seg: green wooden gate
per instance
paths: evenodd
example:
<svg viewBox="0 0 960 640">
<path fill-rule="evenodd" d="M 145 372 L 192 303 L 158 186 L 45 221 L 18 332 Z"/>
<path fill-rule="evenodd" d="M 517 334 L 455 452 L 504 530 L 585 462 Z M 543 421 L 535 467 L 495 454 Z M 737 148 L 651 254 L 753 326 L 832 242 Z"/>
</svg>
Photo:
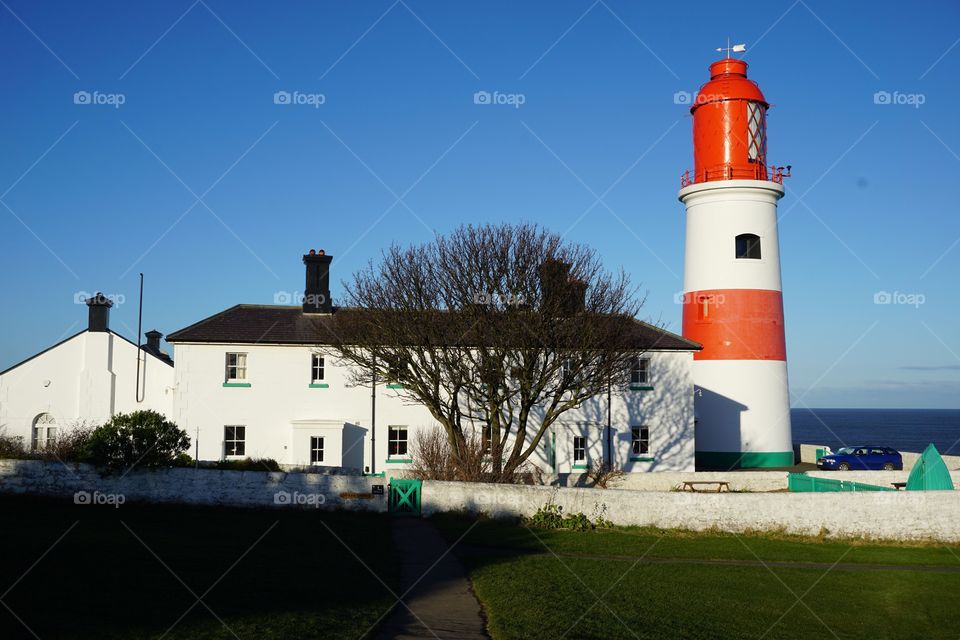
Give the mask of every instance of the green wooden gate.
<svg viewBox="0 0 960 640">
<path fill-rule="evenodd" d="M 421 495 L 422 481 L 418 479 L 401 479 L 393 478 L 389 484 L 388 503 L 388 510 L 392 515 L 413 516 L 419 516 L 421 512 Z"/>
</svg>

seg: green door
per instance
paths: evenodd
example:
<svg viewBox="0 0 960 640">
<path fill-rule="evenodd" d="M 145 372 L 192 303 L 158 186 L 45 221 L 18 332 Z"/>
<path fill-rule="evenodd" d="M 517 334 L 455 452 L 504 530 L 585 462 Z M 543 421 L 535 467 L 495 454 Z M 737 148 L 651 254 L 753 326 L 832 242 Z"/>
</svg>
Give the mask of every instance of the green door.
<svg viewBox="0 0 960 640">
<path fill-rule="evenodd" d="M 401 479 L 393 478 L 389 484 L 388 503 L 388 512 L 395 515 L 414 516 L 419 516 L 421 512 L 421 495 L 422 481 L 418 479 Z"/>
</svg>

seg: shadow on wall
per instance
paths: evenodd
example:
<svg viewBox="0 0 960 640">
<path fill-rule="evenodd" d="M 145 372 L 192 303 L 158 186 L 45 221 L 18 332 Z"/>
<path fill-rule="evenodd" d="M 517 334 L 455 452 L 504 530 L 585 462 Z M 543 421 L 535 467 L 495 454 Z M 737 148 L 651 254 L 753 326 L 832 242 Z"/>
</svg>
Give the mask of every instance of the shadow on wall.
<svg viewBox="0 0 960 640">
<path fill-rule="evenodd" d="M 652 390 L 613 389 L 613 406 L 611 443 L 614 455 L 614 461 L 622 465 L 624 471 L 693 471 L 695 444 L 693 395 L 694 389 L 689 365 L 681 357 L 656 358 L 650 370 Z M 586 403 L 580 408 L 585 421 L 598 425 L 601 436 L 606 439 L 608 401 L 604 396 L 600 401 Z M 649 428 L 649 446 L 646 452 L 633 450 L 632 429 L 635 425 Z M 631 458 L 651 458 L 651 460 L 631 460 Z"/>
<path fill-rule="evenodd" d="M 364 466 L 364 444 L 367 432 L 367 429 L 351 423 L 345 423 L 343 429 L 343 455 L 341 465 L 344 469 L 350 469 L 361 470 Z"/>
<path fill-rule="evenodd" d="M 730 447 L 725 447 L 721 443 L 742 443 L 742 432 L 741 428 L 743 413 L 750 408 L 728 397 L 699 386 L 695 389 L 697 405 L 697 413 L 701 420 L 697 425 L 699 448 L 708 451 L 730 451 Z M 710 416 L 709 421 L 705 424 L 701 416 Z M 713 466 L 722 470 L 728 470 L 729 466 Z M 710 433 L 705 433 L 703 429 L 709 429 Z"/>
</svg>

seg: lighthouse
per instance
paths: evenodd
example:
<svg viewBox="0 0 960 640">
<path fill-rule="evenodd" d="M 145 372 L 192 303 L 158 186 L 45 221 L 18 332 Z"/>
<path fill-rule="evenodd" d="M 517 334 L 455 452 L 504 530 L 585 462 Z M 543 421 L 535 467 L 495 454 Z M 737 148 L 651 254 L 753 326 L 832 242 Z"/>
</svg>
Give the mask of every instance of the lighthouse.
<svg viewBox="0 0 960 640">
<path fill-rule="evenodd" d="M 747 78 L 747 62 L 732 57 L 710 64 L 710 80 L 702 86 L 690 108 L 693 118 L 694 170 L 683 173 L 679 198 L 686 208 L 686 225 L 682 335 L 704 346 L 694 357 L 696 463 L 700 468 L 746 468 L 790 466 L 793 462 L 776 205 L 784 193 L 782 182 L 790 168 L 767 166 L 766 112 L 770 106 L 756 83 Z"/>
</svg>

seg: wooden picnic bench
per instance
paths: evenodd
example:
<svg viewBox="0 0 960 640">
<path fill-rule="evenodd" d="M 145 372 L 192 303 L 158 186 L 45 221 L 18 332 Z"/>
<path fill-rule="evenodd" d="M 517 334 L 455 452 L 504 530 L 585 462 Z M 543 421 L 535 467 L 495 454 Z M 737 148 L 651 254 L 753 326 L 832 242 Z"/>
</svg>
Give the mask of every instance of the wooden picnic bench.
<svg viewBox="0 0 960 640">
<path fill-rule="evenodd" d="M 893 482 L 892 485 L 896 490 L 901 490 L 905 488 L 907 484 L 906 482 Z"/>
<path fill-rule="evenodd" d="M 730 492 L 728 481 L 684 481 L 682 489 L 683 491 L 696 492 L 707 492 L 696 488 L 696 487 L 707 485 L 715 486 L 717 488 L 711 492 Z"/>
</svg>

